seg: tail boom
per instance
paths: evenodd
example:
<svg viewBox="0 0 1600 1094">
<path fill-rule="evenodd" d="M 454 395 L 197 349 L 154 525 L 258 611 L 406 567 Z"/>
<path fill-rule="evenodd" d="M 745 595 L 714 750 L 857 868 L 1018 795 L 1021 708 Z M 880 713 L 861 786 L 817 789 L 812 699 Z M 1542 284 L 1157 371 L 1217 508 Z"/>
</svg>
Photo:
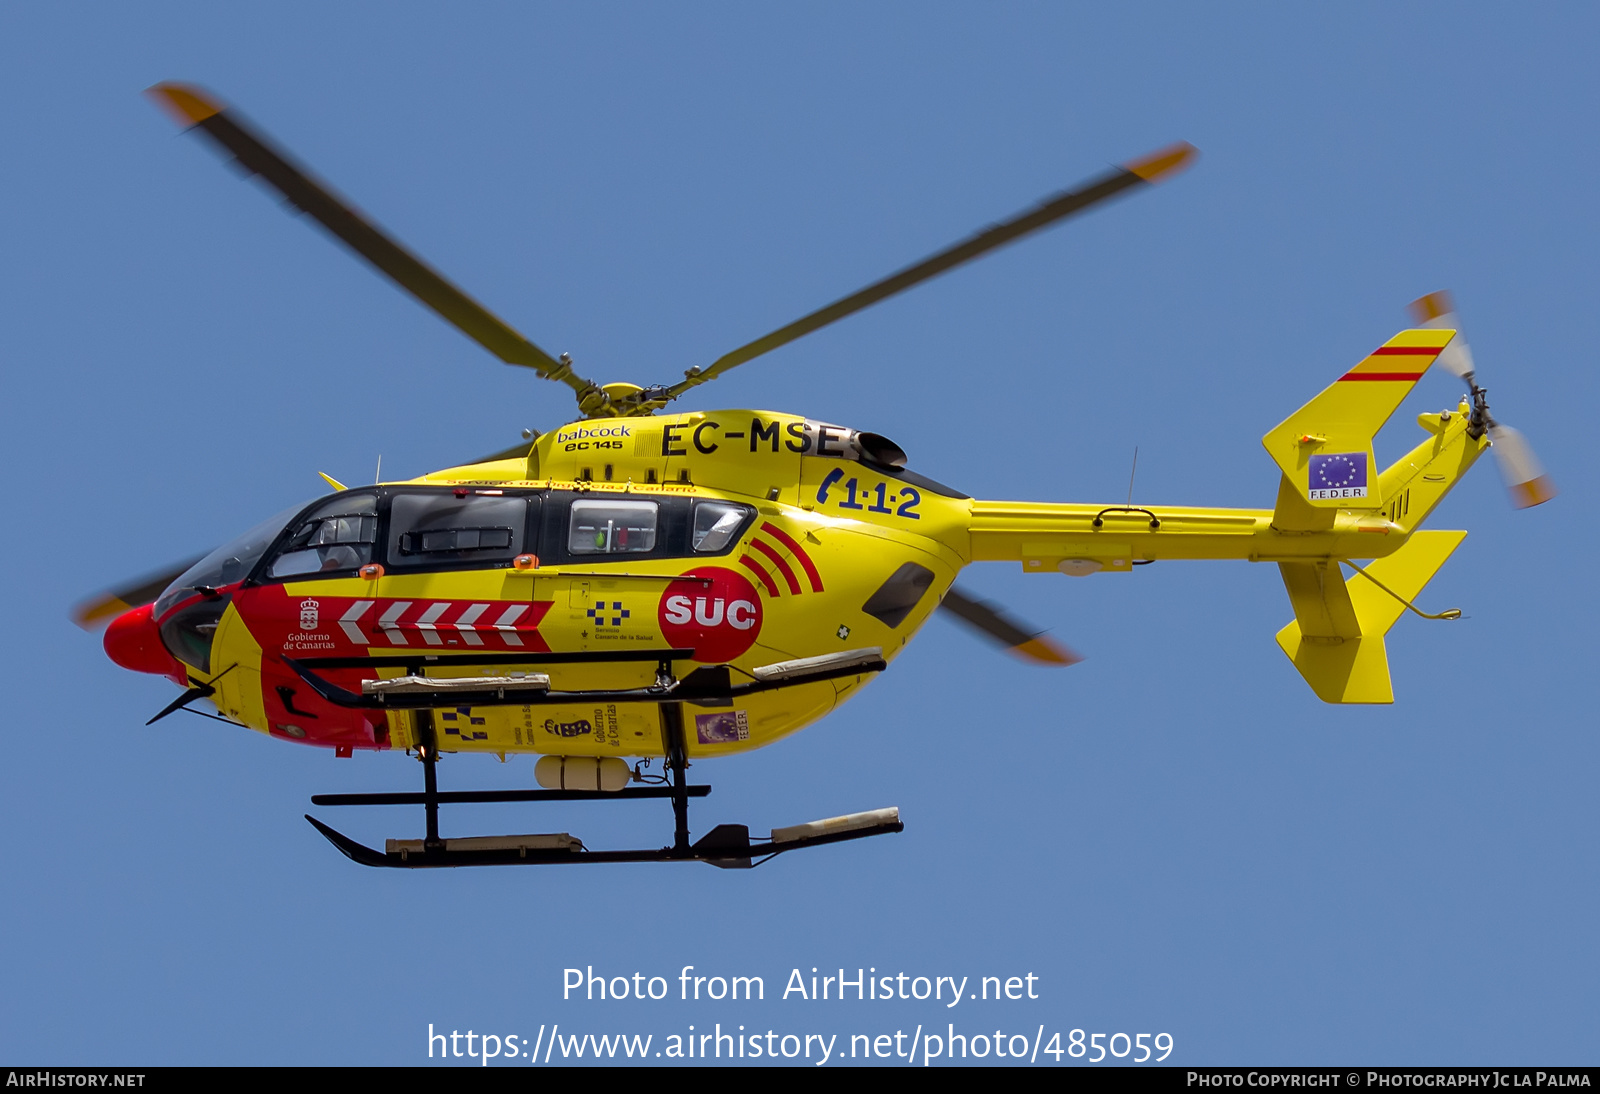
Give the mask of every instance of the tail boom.
<svg viewBox="0 0 1600 1094">
<path fill-rule="evenodd" d="M 975 500 L 970 503 L 969 561 L 1016 561 L 1028 572 L 1124 572 L 1149 560 L 1237 560 L 1278 563 L 1296 618 L 1279 632 L 1276 640 L 1320 698 L 1331 703 L 1388 703 L 1393 701 L 1384 636 L 1402 612 L 1416 595 L 1466 536 L 1464 531 L 1419 531 L 1420 526 L 1491 444 L 1480 418 L 1464 400 L 1456 410 L 1418 416 L 1428 438 L 1376 476 L 1371 439 L 1454 336 L 1453 330 L 1403 330 L 1267 434 L 1262 442 L 1282 473 L 1273 510 L 1121 505 L 1106 506 Z M 1451 619 L 1457 611 L 1428 616 Z M 1353 560 L 1374 560 L 1361 568 Z"/>
<path fill-rule="evenodd" d="M 1073 564 L 1092 561 L 1108 572 L 1128 571 L 1138 562 L 1183 559 L 1206 560 L 1284 561 L 1383 557 L 1401 548 L 1405 537 L 1380 513 L 1335 512 L 1325 532 L 1287 533 L 1273 526 L 1274 510 L 1151 505 L 1132 512 L 1127 507 L 1004 501 L 974 500 L 971 504 L 969 561 L 1015 561 L 1029 572 L 1096 572 Z"/>
</svg>

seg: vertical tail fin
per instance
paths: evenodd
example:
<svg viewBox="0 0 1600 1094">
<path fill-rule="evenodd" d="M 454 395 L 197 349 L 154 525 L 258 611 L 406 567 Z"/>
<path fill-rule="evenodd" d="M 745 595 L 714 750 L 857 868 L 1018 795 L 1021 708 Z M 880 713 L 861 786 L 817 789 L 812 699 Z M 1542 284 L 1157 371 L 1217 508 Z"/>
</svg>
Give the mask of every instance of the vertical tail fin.
<svg viewBox="0 0 1600 1094">
<path fill-rule="evenodd" d="M 1263 437 L 1263 444 L 1284 474 L 1273 524 L 1282 531 L 1319 531 L 1331 526 L 1334 509 L 1376 510 L 1382 507 L 1371 440 L 1455 334 L 1451 330 L 1417 329 L 1400 332 Z"/>
</svg>

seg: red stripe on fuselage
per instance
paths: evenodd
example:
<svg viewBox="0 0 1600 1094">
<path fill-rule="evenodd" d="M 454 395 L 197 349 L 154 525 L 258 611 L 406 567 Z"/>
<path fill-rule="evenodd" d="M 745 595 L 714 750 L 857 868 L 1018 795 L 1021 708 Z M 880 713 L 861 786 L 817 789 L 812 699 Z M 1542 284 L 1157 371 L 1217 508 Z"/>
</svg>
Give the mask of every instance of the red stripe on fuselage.
<svg viewBox="0 0 1600 1094">
<path fill-rule="evenodd" d="M 754 573 L 764 585 L 769 595 L 775 598 L 780 595 L 780 590 L 771 576 L 761 565 L 748 555 L 740 555 L 739 562 Z"/>
<path fill-rule="evenodd" d="M 752 538 L 750 542 L 750 546 L 762 552 L 778 569 L 787 584 L 791 594 L 798 595 L 801 590 L 796 575 L 785 559 L 773 548 L 760 539 Z"/>
<path fill-rule="evenodd" d="M 1412 373 L 1390 372 L 1370 372 L 1364 373 L 1352 371 L 1341 377 L 1339 381 L 1403 381 L 1407 382 L 1419 380 L 1423 373 L 1419 372 Z"/>
<path fill-rule="evenodd" d="M 793 553 L 807 574 L 812 590 L 819 593 L 823 591 L 823 584 L 816 566 L 799 543 L 779 528 L 768 522 L 763 522 L 761 530 L 779 541 Z"/>
</svg>

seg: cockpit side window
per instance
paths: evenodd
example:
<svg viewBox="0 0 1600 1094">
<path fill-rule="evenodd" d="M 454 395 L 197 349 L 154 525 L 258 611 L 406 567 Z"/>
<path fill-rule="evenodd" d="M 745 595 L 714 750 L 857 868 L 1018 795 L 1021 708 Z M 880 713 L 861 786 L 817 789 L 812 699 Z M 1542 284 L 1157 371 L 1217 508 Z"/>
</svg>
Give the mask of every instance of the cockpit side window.
<svg viewBox="0 0 1600 1094">
<path fill-rule="evenodd" d="M 389 525 L 387 565 L 392 569 L 427 568 L 468 565 L 503 566 L 523 552 L 529 502 L 523 496 L 441 493 L 396 494 L 391 501 Z"/>
<path fill-rule="evenodd" d="M 371 561 L 377 537 L 378 512 L 376 495 L 370 493 L 343 494 L 314 509 L 303 517 L 269 564 L 266 575 L 267 579 L 280 579 L 315 574 L 348 573 Z"/>
<path fill-rule="evenodd" d="M 692 550 L 698 554 L 712 554 L 724 552 L 735 541 L 751 513 L 749 506 L 723 501 L 700 501 L 695 503 L 691 542 Z"/>
</svg>

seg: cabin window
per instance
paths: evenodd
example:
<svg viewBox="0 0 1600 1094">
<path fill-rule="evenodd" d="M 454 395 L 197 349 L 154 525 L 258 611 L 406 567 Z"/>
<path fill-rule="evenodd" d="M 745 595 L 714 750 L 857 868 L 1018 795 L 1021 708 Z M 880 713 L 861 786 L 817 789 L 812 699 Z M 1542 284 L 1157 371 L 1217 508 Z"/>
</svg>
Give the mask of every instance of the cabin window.
<svg viewBox="0 0 1600 1094">
<path fill-rule="evenodd" d="M 736 539 L 750 512 L 748 507 L 732 503 L 719 501 L 702 501 L 695 504 L 691 542 L 692 550 L 697 553 L 717 553 L 723 551 Z"/>
<path fill-rule="evenodd" d="M 617 500 L 613 501 L 589 500 L 576 500 L 571 504 L 568 543 L 568 551 L 574 555 L 649 553 L 655 549 L 658 523 L 658 503 L 651 501 Z"/>
<path fill-rule="evenodd" d="M 352 571 L 371 561 L 373 547 L 377 537 L 377 500 L 374 494 L 348 494 L 339 496 L 312 510 L 302 518 L 289 539 L 280 549 L 268 568 L 267 577 L 277 579 L 314 574 L 327 574 Z"/>
<path fill-rule="evenodd" d="M 397 569 L 459 564 L 505 564 L 522 552 L 528 501 L 519 496 L 448 493 L 398 494 L 391 501 L 388 543 L 388 565 Z"/>
</svg>

